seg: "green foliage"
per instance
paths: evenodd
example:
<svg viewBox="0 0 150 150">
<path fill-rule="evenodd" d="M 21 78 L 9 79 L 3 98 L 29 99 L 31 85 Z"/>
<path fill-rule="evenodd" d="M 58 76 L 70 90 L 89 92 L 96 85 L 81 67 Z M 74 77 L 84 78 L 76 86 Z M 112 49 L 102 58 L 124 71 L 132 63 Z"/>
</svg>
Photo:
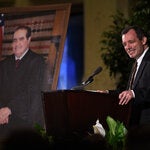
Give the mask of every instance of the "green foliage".
<svg viewBox="0 0 150 150">
<path fill-rule="evenodd" d="M 150 16 L 150 1 L 148 0 L 139 0 L 136 5 L 133 9 L 133 13 L 131 17 L 130 16 L 130 20 L 131 24 L 136 24 L 141 27 L 148 33 L 148 38 L 149 36 L 148 43 L 150 40 L 150 27 L 149 29 L 150 23 L 150 18 L 149 20 Z"/>
<path fill-rule="evenodd" d="M 124 127 L 123 123 L 117 120 L 116 122 L 112 117 L 108 116 L 107 115 L 106 121 L 108 125 L 109 129 L 106 133 L 106 140 L 108 144 L 108 146 L 112 148 L 112 150 L 123 150 L 125 146 L 126 138 L 127 130 L 125 126 Z"/>
<path fill-rule="evenodd" d="M 106 66 L 110 71 L 110 76 L 117 77 L 117 79 L 116 88 L 123 89 L 125 90 L 128 79 L 130 71 L 133 61 L 129 58 L 124 49 L 122 45 L 121 36 L 121 32 L 124 27 L 128 25 L 138 25 L 144 29 L 146 31 L 150 33 L 149 31 L 150 21 L 150 2 L 147 0 L 139 0 L 134 7 L 132 7 L 130 16 L 126 19 L 123 14 L 119 11 L 114 15 L 111 16 L 113 20 L 113 24 L 110 26 L 108 31 L 104 31 L 102 35 L 102 39 L 100 42 L 101 45 L 102 43 L 101 51 L 102 55 L 101 56 Z"/>
<path fill-rule="evenodd" d="M 129 58 L 123 48 L 121 38 L 121 31 L 128 22 L 129 21 L 125 19 L 122 13 L 118 11 L 116 15 L 112 16 L 113 20 L 113 25 L 110 26 L 110 30 L 103 33 L 103 39 L 101 42 L 103 46 L 101 49 L 102 53 L 102 58 L 105 64 L 110 71 L 110 76 L 117 77 L 119 76 L 119 81 L 117 84 L 117 88 L 124 89 L 126 85 L 126 82 L 128 78 L 129 74 L 129 69 L 131 69 L 131 63 L 133 63 L 129 61 Z"/>
<path fill-rule="evenodd" d="M 101 136 L 93 136 L 93 134 L 87 135 L 89 136 L 84 136 L 77 133 L 72 137 L 68 136 L 70 137 L 66 139 L 64 139 L 64 136 L 62 140 L 60 137 L 61 141 L 62 142 L 66 142 L 63 144 L 67 144 L 69 146 L 72 142 L 72 144 L 75 143 L 80 145 L 83 141 L 83 146 L 84 144 L 84 140 L 86 140 L 93 143 L 94 142 L 98 144 L 99 141 L 100 147 L 102 142 L 106 148 L 113 150 L 124 150 L 126 142 L 127 129 L 126 128 L 122 122 L 116 121 L 111 117 L 109 116 L 107 116 L 106 121 L 108 125 L 108 130 L 106 130 L 106 134 L 104 137 L 102 130 L 104 130 L 99 122 L 96 122 L 95 129 L 97 126 L 97 129 L 101 132 L 94 133 L 94 135 L 103 135 Z M 46 130 L 39 125 L 37 123 L 35 126 L 35 130 L 46 140 L 48 140 L 50 145 L 55 147 L 55 144 L 61 144 L 60 142 L 55 139 L 51 136 L 47 135 Z"/>
<path fill-rule="evenodd" d="M 53 142 L 53 137 L 48 135 L 47 136 L 46 130 L 39 125 L 40 124 L 35 124 L 35 129 L 39 135 L 43 136 L 41 137 L 49 141 L 50 144 L 53 144 L 54 140 Z"/>
</svg>

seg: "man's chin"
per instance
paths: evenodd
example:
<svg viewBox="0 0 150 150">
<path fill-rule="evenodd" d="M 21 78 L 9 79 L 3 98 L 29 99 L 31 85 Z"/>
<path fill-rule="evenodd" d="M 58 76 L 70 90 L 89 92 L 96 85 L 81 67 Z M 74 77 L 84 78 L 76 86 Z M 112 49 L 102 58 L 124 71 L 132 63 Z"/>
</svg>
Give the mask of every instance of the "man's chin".
<svg viewBox="0 0 150 150">
<path fill-rule="evenodd" d="M 129 55 L 129 57 L 134 59 L 136 57 L 133 55 Z"/>
</svg>

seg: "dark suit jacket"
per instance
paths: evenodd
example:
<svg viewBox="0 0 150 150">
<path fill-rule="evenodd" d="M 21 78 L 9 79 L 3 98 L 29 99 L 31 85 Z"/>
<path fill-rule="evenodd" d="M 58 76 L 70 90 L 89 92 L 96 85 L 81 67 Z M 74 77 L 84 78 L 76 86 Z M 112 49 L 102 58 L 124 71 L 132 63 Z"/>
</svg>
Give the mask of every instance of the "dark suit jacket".
<svg viewBox="0 0 150 150">
<path fill-rule="evenodd" d="M 150 123 L 150 50 L 148 50 L 145 55 L 142 61 L 138 71 L 136 77 L 133 87 L 133 90 L 135 94 L 135 98 L 131 101 L 130 100 L 131 107 L 131 111 L 129 123 L 129 126 L 136 126 L 140 124 L 146 124 Z M 109 90 L 109 93 L 112 95 L 120 95 L 118 94 L 122 92 L 122 90 Z M 127 89 L 128 89 L 129 85 L 127 85 Z M 129 82 L 127 83 L 129 84 Z M 130 78 L 129 79 L 130 81 Z"/>
<path fill-rule="evenodd" d="M 133 99 L 132 104 L 131 122 L 131 125 L 136 125 L 141 124 L 150 123 L 150 50 L 148 50 L 145 55 L 142 61 L 136 76 L 133 87 L 133 91 L 135 92 L 135 99 Z"/>
<path fill-rule="evenodd" d="M 29 50 L 26 55 L 22 58 L 18 68 L 16 70 L 15 65 L 15 56 L 13 55 L 10 56 L 4 60 L 0 62 L 0 108 L 5 107 L 9 107 L 13 113 L 11 114 L 9 123 L 4 125 L 0 125 L 0 135 L 1 137 L 3 131 L 9 131 L 9 129 L 17 128 L 22 127 L 30 127 L 34 128 L 34 127 L 36 123 L 44 127 L 44 123 L 43 108 L 41 98 L 41 94 L 43 78 L 45 66 L 44 58 L 41 56 Z"/>
</svg>

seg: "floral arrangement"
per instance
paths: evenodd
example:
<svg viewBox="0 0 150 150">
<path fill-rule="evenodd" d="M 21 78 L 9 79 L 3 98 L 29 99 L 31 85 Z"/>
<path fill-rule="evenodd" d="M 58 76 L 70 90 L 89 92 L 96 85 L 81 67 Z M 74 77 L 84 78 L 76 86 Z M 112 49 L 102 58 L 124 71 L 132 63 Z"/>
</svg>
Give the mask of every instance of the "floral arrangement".
<svg viewBox="0 0 150 150">
<path fill-rule="evenodd" d="M 89 134 L 89 136 L 80 138 L 73 142 L 77 142 L 80 139 L 84 141 L 83 139 L 85 139 L 89 142 L 93 143 L 94 140 L 94 144 L 91 145 L 93 146 L 97 144 L 98 143 L 102 143 L 107 146 L 103 146 L 108 148 L 106 149 L 113 150 L 125 150 L 125 146 L 127 130 L 123 123 L 117 120 L 116 122 L 112 117 L 108 116 L 107 115 L 106 121 L 108 125 L 108 130 L 105 130 L 102 125 L 99 121 L 99 119 L 96 120 L 96 124 L 92 126 L 94 127 L 93 128 L 94 134 Z M 52 136 L 47 135 L 46 130 L 42 128 L 38 125 L 36 125 L 35 128 L 41 136 L 45 139 L 49 141 L 50 145 L 55 145 L 57 143 Z M 70 144 L 68 143 L 67 143 L 68 145 Z"/>
<path fill-rule="evenodd" d="M 111 148 L 113 150 L 123 150 L 125 149 L 125 145 L 126 139 L 127 130 L 123 123 L 117 120 L 116 122 L 112 117 L 108 116 L 107 115 L 106 121 L 108 125 L 108 129 L 107 132 L 99 122 L 99 120 L 97 120 L 95 125 L 93 125 L 94 134 L 99 134 L 104 138 L 105 138 L 108 148 Z"/>
</svg>

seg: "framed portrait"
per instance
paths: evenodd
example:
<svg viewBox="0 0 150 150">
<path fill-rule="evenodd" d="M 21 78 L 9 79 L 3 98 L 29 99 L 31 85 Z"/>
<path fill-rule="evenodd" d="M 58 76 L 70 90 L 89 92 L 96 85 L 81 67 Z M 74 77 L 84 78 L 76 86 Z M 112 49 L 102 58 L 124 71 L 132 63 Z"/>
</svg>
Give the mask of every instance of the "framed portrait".
<svg viewBox="0 0 150 150">
<path fill-rule="evenodd" d="M 38 6 L 18 7 L 0 8 L 1 20 L 1 25 L 0 46 L 0 58 L 1 60 L 6 58 L 7 56 L 12 54 L 12 47 L 11 47 L 13 32 L 17 26 L 22 25 L 26 25 L 32 28 L 32 38 L 30 46 L 30 49 L 42 55 L 45 59 L 47 66 L 46 80 L 48 88 L 51 90 L 55 90 L 57 87 L 57 85 L 59 73 L 63 52 L 66 35 L 70 13 L 71 5 L 70 3 L 65 3 L 63 4 L 58 4 L 44 5 Z"/>
</svg>

